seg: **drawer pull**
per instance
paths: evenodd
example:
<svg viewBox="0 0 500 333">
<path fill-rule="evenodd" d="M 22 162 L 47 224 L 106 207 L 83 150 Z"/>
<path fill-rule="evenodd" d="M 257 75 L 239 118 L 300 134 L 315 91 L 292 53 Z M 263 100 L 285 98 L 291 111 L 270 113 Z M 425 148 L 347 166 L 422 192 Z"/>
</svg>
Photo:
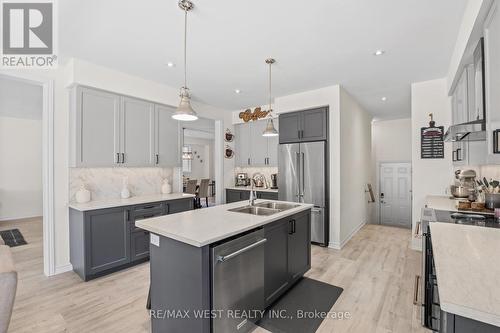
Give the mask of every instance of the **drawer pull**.
<svg viewBox="0 0 500 333">
<path fill-rule="evenodd" d="M 419 289 L 420 277 L 419 275 L 415 275 L 414 290 L 413 304 L 416 305 L 420 305 L 418 299 Z"/>
</svg>

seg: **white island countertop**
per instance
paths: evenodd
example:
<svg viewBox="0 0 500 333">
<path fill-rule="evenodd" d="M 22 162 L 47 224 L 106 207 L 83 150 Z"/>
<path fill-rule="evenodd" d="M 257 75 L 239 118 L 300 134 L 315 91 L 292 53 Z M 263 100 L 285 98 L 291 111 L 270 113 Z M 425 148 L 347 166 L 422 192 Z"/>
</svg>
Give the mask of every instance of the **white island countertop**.
<svg viewBox="0 0 500 333">
<path fill-rule="evenodd" d="M 278 193 L 278 189 L 274 189 L 262 187 L 254 187 L 254 190 L 258 192 L 263 192 Z M 226 187 L 226 189 L 233 190 L 242 190 L 249 191 L 253 188 L 250 186 L 234 186 L 230 187 Z"/>
<path fill-rule="evenodd" d="M 447 312 L 500 327 L 500 286 L 499 282 L 500 270 L 500 229 L 445 223 L 430 223 L 433 253 L 435 263 L 441 309 Z"/>
<path fill-rule="evenodd" d="M 426 207 L 438 210 L 463 213 L 478 214 L 483 214 L 494 215 L 494 211 L 486 211 L 458 210 L 457 205 L 456 207 L 457 200 L 468 200 L 466 199 L 453 199 L 447 196 L 428 195 L 425 202 Z"/>
<path fill-rule="evenodd" d="M 193 198 L 195 196 L 191 194 L 179 193 L 172 193 L 170 194 L 157 194 L 138 196 L 134 196 L 127 199 L 116 198 L 112 198 L 104 200 L 100 200 L 92 201 L 85 203 L 69 203 L 68 207 L 80 211 L 87 211 L 92 210 L 109 208 L 126 206 L 133 205 L 156 202 L 173 200 L 189 198 Z"/>
<path fill-rule="evenodd" d="M 198 247 L 202 247 L 258 227 L 305 210 L 312 208 L 313 204 L 303 204 L 288 202 L 298 206 L 269 216 L 260 216 L 237 212 L 227 211 L 230 209 L 247 206 L 249 201 L 241 201 L 233 203 L 168 215 L 136 221 L 136 226 L 156 234 Z M 266 201 L 275 201 L 262 199 L 256 200 L 256 204 Z M 286 202 L 279 201 L 281 204 Z"/>
</svg>

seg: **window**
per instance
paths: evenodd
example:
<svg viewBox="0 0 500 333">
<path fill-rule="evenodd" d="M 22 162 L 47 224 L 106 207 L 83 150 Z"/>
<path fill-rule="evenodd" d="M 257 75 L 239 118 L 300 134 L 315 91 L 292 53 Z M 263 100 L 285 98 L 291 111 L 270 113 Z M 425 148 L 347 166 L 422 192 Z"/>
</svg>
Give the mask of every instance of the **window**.
<svg viewBox="0 0 500 333">
<path fill-rule="evenodd" d="M 182 170 L 183 172 L 190 173 L 192 169 L 192 159 L 193 157 L 192 150 L 191 146 L 183 146 L 182 151 Z"/>
</svg>

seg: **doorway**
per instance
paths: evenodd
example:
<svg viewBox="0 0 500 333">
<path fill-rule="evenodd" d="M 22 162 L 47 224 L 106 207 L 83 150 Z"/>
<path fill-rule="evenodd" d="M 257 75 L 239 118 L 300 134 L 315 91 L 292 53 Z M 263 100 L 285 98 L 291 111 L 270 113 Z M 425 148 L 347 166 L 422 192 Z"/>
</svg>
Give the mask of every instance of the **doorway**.
<svg viewBox="0 0 500 333">
<path fill-rule="evenodd" d="M 380 224 L 407 228 L 411 228 L 412 187 L 412 170 L 411 163 L 407 162 L 402 162 L 398 163 L 381 163 L 380 166 L 379 178 L 380 182 L 379 187 L 379 194 L 380 200 L 379 204 Z"/>
</svg>

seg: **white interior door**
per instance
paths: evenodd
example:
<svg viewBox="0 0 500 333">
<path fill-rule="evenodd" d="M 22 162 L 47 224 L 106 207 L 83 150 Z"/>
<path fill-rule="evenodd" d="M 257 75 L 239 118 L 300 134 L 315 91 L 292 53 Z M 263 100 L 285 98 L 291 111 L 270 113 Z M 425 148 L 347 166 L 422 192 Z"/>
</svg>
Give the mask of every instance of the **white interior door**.
<svg viewBox="0 0 500 333">
<path fill-rule="evenodd" d="M 411 163 L 382 163 L 380 167 L 380 189 L 379 193 L 380 203 L 380 223 L 386 225 L 398 226 L 400 227 L 411 228 L 411 207 L 412 199 L 411 176 Z"/>
</svg>

